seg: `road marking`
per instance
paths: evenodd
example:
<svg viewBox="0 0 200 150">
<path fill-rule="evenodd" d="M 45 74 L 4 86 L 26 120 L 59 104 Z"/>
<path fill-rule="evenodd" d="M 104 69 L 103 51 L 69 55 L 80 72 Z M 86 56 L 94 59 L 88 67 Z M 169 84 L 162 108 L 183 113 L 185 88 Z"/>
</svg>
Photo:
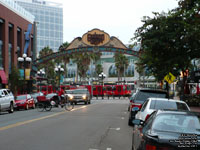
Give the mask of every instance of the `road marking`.
<svg viewBox="0 0 200 150">
<path fill-rule="evenodd" d="M 112 150 L 112 148 L 108 148 L 105 150 Z"/>
<path fill-rule="evenodd" d="M 97 150 L 99 149 L 95 149 L 89 148 L 89 150 Z"/>
<path fill-rule="evenodd" d="M 69 111 L 66 110 L 55 114 L 54 114 L 42 117 L 30 120 L 20 122 L 6 126 L 2 127 L 0 127 L 0 131 L 7 130 L 7 129 L 23 125 L 37 121 L 53 117 L 63 114 Z M 75 108 L 72 110 L 70 111 L 73 111 L 85 108 L 86 107 L 88 106 L 81 106 L 83 107 Z"/>
<path fill-rule="evenodd" d="M 121 119 L 126 119 L 123 117 L 121 117 Z"/>
<path fill-rule="evenodd" d="M 127 112 L 124 112 L 124 114 L 127 114 Z"/>
<path fill-rule="evenodd" d="M 110 129 L 119 131 L 121 129 L 119 128 L 108 128 Z"/>
</svg>

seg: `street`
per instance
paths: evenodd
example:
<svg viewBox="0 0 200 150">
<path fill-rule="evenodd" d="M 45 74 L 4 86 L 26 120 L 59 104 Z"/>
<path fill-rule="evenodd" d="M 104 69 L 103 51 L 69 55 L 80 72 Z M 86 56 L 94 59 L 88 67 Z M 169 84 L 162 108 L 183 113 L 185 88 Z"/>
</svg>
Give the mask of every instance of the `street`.
<svg viewBox="0 0 200 150">
<path fill-rule="evenodd" d="M 132 131 L 132 127 L 129 127 L 127 123 L 128 118 L 128 114 L 127 110 L 128 106 L 128 99 L 119 99 L 108 99 L 110 100 L 104 99 L 92 100 L 90 105 L 84 105 L 80 104 L 75 106 L 74 110 L 69 112 L 64 109 L 60 108 L 54 108 L 49 112 L 38 112 L 37 109 L 25 111 L 21 110 L 20 111 L 16 111 L 12 114 L 5 113 L 1 113 L 0 118 L 0 140 L 1 150 L 61 150 L 65 149 L 66 150 L 131 150 Z"/>
</svg>

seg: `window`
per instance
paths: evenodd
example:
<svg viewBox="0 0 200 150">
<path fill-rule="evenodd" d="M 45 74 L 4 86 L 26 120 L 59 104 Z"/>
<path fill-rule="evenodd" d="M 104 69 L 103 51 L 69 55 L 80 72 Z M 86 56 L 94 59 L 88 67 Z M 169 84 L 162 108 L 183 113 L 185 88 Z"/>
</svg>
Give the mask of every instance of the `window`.
<svg viewBox="0 0 200 150">
<path fill-rule="evenodd" d="M 149 101 L 148 99 L 143 105 L 141 109 L 141 111 L 142 113 L 145 109 Z"/>
<path fill-rule="evenodd" d="M 4 68 L 3 67 L 3 53 L 2 55 L 3 47 L 2 49 L 3 45 L 3 43 L 0 39 L 0 67 Z"/>
</svg>

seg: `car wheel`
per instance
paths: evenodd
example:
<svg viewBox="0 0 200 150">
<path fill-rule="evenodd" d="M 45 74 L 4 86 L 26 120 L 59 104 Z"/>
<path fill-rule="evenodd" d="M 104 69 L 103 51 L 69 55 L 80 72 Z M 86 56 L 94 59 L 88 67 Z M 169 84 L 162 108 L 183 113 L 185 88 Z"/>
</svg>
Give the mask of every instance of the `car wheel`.
<svg viewBox="0 0 200 150">
<path fill-rule="evenodd" d="M 27 103 L 25 109 L 28 110 L 29 108 L 28 104 Z"/>
<path fill-rule="evenodd" d="M 89 103 L 86 101 L 85 104 L 86 105 Z"/>
<path fill-rule="evenodd" d="M 14 107 L 12 102 L 10 105 L 9 113 L 13 113 L 14 111 Z"/>
<path fill-rule="evenodd" d="M 91 104 L 91 101 L 89 101 L 88 104 Z"/>
<path fill-rule="evenodd" d="M 129 117 L 128 124 L 130 126 L 132 126 L 133 125 L 131 119 Z"/>
<path fill-rule="evenodd" d="M 32 107 L 34 110 L 36 106 L 35 107 L 35 102 Z"/>
</svg>

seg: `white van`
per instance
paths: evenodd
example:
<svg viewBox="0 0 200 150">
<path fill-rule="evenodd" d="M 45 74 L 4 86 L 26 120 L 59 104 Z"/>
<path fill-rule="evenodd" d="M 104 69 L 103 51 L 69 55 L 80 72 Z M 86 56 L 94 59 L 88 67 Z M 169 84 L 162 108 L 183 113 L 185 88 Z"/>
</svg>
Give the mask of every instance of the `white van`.
<svg viewBox="0 0 200 150">
<path fill-rule="evenodd" d="M 13 113 L 14 111 L 14 103 L 15 105 L 14 97 L 12 93 L 9 89 L 0 89 L 0 112 L 3 111 L 8 111 L 9 113 Z"/>
</svg>

